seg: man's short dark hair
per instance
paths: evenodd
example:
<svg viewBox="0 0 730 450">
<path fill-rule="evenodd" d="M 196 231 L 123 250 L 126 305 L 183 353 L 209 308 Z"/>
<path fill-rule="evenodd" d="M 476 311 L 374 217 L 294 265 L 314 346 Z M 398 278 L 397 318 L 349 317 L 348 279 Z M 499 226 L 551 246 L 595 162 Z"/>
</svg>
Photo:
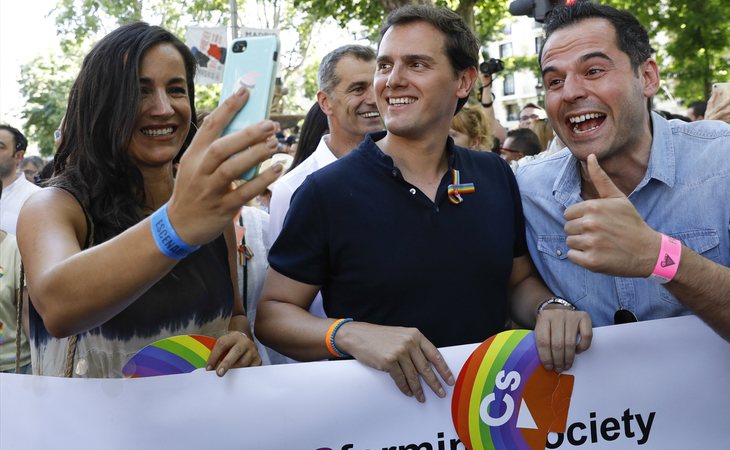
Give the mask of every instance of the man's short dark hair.
<svg viewBox="0 0 730 450">
<path fill-rule="evenodd" d="M 519 151 L 527 155 L 535 155 L 541 152 L 542 148 L 538 136 L 531 130 L 527 128 L 520 128 L 508 131 L 507 136 L 509 138 L 513 138 L 510 149 Z"/>
<path fill-rule="evenodd" d="M 540 110 L 543 110 L 543 108 L 531 102 L 526 104 L 520 109 L 520 112 L 526 109 L 527 108 L 532 108 Z"/>
<path fill-rule="evenodd" d="M 15 145 L 15 149 L 13 153 L 20 151 L 26 151 L 28 143 L 26 137 L 17 129 L 9 125 L 5 124 L 0 124 L 0 130 L 4 130 L 10 132 L 14 137 Z"/>
<path fill-rule="evenodd" d="M 30 155 L 32 156 L 27 156 L 23 158 L 23 159 L 20 163 L 21 168 L 28 164 L 32 164 L 38 168 L 40 170 L 45 164 L 44 160 L 39 156 L 35 155 Z"/>
<path fill-rule="evenodd" d="M 707 106 L 707 102 L 705 101 L 694 101 L 688 105 L 688 109 L 692 110 L 695 116 L 700 116 L 704 117 L 706 110 Z"/>
<path fill-rule="evenodd" d="M 331 93 L 340 80 L 336 72 L 336 67 L 339 61 L 346 56 L 350 56 L 363 61 L 367 62 L 375 60 L 376 54 L 372 48 L 365 46 L 352 44 L 340 47 L 327 54 L 321 61 L 318 72 L 318 88 L 327 93 Z"/>
<path fill-rule="evenodd" d="M 455 76 L 465 69 L 478 66 L 479 50 L 479 41 L 460 16 L 449 9 L 422 5 L 406 5 L 391 12 L 387 17 L 383 26 L 380 31 L 379 46 L 385 33 L 393 26 L 419 22 L 429 23 L 443 33 L 445 45 L 444 51 L 449 60 Z M 466 102 L 469 96 L 459 99 L 455 113 L 459 111 Z"/>
<path fill-rule="evenodd" d="M 629 56 L 632 68 L 636 72 L 641 64 L 649 58 L 655 50 L 650 45 L 647 31 L 629 11 L 619 10 L 607 5 L 595 4 L 589 1 L 579 1 L 570 5 L 554 8 L 545 24 L 545 42 L 556 31 L 584 20 L 596 18 L 610 21 L 616 33 L 617 45 L 620 50 Z M 542 65 L 542 49 L 539 60 Z"/>
</svg>

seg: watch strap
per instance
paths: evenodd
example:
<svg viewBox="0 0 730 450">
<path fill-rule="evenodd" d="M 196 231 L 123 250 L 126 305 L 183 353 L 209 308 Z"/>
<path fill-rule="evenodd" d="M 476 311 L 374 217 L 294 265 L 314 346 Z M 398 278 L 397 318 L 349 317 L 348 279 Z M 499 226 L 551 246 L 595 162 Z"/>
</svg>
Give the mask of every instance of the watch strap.
<svg viewBox="0 0 730 450">
<path fill-rule="evenodd" d="M 558 304 L 566 307 L 572 310 L 576 310 L 576 308 L 573 304 L 566 300 L 560 297 L 554 296 L 544 301 L 538 306 L 537 311 L 537 315 L 541 312 L 549 305 L 554 304 Z"/>
</svg>

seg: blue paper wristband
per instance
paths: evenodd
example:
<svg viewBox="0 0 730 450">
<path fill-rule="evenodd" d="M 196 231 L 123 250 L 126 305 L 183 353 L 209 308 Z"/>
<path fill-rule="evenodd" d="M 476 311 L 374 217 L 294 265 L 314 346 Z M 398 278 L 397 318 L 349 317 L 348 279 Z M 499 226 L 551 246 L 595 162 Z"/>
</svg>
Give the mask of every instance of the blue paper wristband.
<svg viewBox="0 0 730 450">
<path fill-rule="evenodd" d="M 153 237 L 160 251 L 166 256 L 173 259 L 181 260 L 201 246 L 190 246 L 181 239 L 175 231 L 169 219 L 167 211 L 167 202 L 162 207 L 152 214 L 150 224 Z"/>
</svg>

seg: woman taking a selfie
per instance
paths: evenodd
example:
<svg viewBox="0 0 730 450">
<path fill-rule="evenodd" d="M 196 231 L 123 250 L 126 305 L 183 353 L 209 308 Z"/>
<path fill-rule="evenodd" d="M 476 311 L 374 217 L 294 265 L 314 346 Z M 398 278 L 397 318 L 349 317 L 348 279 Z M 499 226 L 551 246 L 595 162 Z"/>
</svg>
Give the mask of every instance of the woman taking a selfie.
<svg viewBox="0 0 730 450">
<path fill-rule="evenodd" d="M 33 373 L 42 375 L 100 377 L 119 377 L 126 361 L 145 345 L 173 335 L 200 334 L 218 338 L 206 366 L 222 375 L 230 368 L 261 364 L 237 289 L 232 219 L 240 207 L 274 180 L 280 168 L 275 167 L 234 190 L 230 181 L 276 151 L 276 125 L 268 120 L 222 138 L 219 134 L 248 98 L 248 91 L 238 91 L 208 117 L 195 133 L 194 84 L 195 60 L 184 43 L 162 28 L 139 23 L 121 27 L 103 38 L 87 56 L 71 91 L 50 186 L 28 200 L 18 220 L 18 239 L 32 305 L 29 309 Z M 177 174 L 173 178 L 173 160 L 183 152 Z"/>
</svg>

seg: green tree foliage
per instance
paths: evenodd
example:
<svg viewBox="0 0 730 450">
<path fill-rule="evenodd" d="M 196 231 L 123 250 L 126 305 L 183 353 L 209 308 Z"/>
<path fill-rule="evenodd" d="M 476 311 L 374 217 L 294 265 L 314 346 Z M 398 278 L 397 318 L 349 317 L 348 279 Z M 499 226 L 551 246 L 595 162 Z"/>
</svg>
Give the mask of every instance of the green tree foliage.
<svg viewBox="0 0 730 450">
<path fill-rule="evenodd" d="M 68 94 L 82 60 L 80 49 L 70 47 L 63 55 L 59 52 L 41 54 L 21 68 L 20 90 L 23 97 L 27 99 L 22 111 L 22 117 L 25 121 L 24 130 L 30 141 L 37 144 L 42 155 L 48 156 L 54 153 L 54 144 L 53 131 L 58 128 L 65 113 Z"/>
<path fill-rule="evenodd" d="M 281 21 L 278 27 L 282 30 L 296 30 L 298 37 L 295 48 L 288 51 L 283 52 L 280 58 L 280 76 L 285 86 L 285 92 L 297 94 L 292 96 L 283 95 L 280 103 L 276 111 L 308 111 L 309 105 L 297 104 L 293 98 L 298 98 L 303 86 L 308 99 L 313 99 L 315 95 L 309 96 L 307 88 L 313 81 L 316 87 L 316 66 L 314 70 L 314 78 L 311 78 L 312 70 L 305 66 L 308 56 L 313 47 L 312 42 L 313 36 L 320 30 L 321 21 L 296 9 L 293 3 L 288 3 L 281 13 Z M 318 60 L 316 63 L 318 68 Z"/>
<path fill-rule="evenodd" d="M 332 17 L 342 28 L 347 28 L 350 22 L 357 20 L 371 32 L 371 40 L 373 40 L 376 32 L 384 17 L 384 11 L 390 11 L 381 3 L 392 3 L 387 0 L 380 0 L 379 2 L 366 0 L 293 0 L 294 6 L 305 13 L 305 14 L 318 20 L 324 20 Z"/>
<path fill-rule="evenodd" d="M 668 90 L 677 98 L 689 101 L 708 97 L 713 82 L 729 80 L 730 74 L 730 35 L 727 31 L 727 19 L 730 15 L 730 2 L 725 0 L 596 0 L 613 6 L 631 11 L 648 29 L 653 40 L 653 45 L 658 51 L 657 57 L 663 79 L 668 86 Z M 344 28 L 353 20 L 358 20 L 369 29 L 371 40 L 376 40 L 378 30 L 386 14 L 397 7 L 409 3 L 425 3 L 448 7 L 460 14 L 484 43 L 493 40 L 499 34 L 509 1 L 474 0 L 293 0 L 295 6 L 313 17 L 324 19 L 332 17 Z M 536 70 L 536 61 L 508 57 L 505 61 L 505 73 L 527 69 Z"/>
<path fill-rule="evenodd" d="M 294 7 L 303 12 L 311 19 L 320 21 L 332 18 L 343 28 L 347 28 L 353 21 L 357 21 L 363 25 L 367 31 L 369 39 L 373 42 L 378 41 L 378 33 L 386 15 L 391 11 L 406 4 L 426 4 L 446 7 L 458 13 L 475 33 L 481 42 L 485 43 L 495 38 L 501 31 L 503 21 L 507 15 L 508 2 L 489 0 L 380 0 L 376 1 L 360 0 L 293 0 Z M 316 79 L 311 75 L 316 75 L 316 69 L 305 72 L 306 79 L 305 88 L 308 96 L 312 87 L 316 93 Z"/>
<path fill-rule="evenodd" d="M 58 0 L 54 13 L 56 17 L 57 31 L 62 40 L 63 56 L 59 55 L 54 58 L 39 57 L 22 68 L 21 91 L 28 101 L 22 112 L 30 136 L 39 142 L 45 155 L 52 151 L 52 135 L 63 115 L 70 86 L 80 67 L 82 48 L 88 50 L 92 42 L 121 24 L 142 20 L 165 27 L 183 38 L 186 24 L 198 23 L 229 25 L 229 0 Z M 375 41 L 378 29 L 386 13 L 406 3 L 426 3 L 449 7 L 459 13 L 475 31 L 483 42 L 494 37 L 501 29 L 500 22 L 504 19 L 508 2 L 489 0 L 379 0 L 375 2 L 360 0 L 237 0 L 240 21 L 246 26 L 261 27 L 277 27 L 282 30 L 295 30 L 299 37 L 296 47 L 281 54 L 281 74 L 286 88 L 294 94 L 304 90 L 308 98 L 313 98 L 316 91 L 316 64 L 307 64 L 307 57 L 312 45 L 312 37 L 322 22 L 332 17 L 344 28 L 348 28 L 352 21 L 359 21 L 370 33 L 371 40 Z M 196 90 L 196 104 L 199 110 L 211 110 L 217 106 L 220 88 L 216 86 L 199 86 Z M 285 98 L 284 109 L 307 109 L 309 105 L 287 104 Z"/>
<path fill-rule="evenodd" d="M 55 10 L 58 14 L 56 18 L 57 32 L 63 39 L 62 45 L 65 51 L 73 42 L 81 42 L 103 30 L 104 24 L 111 22 L 119 24 L 142 20 L 142 0 L 59 0 Z"/>
<path fill-rule="evenodd" d="M 371 40 L 376 41 L 377 33 L 387 13 L 406 4 L 429 4 L 447 7 L 457 12 L 466 22 L 482 41 L 492 38 L 499 29 L 498 25 L 506 15 L 508 3 L 504 1 L 484 0 L 382 0 L 375 1 L 362 0 L 293 0 L 294 5 L 312 17 L 322 20 L 332 17 L 345 29 L 351 21 L 358 20 L 369 30 Z"/>
<path fill-rule="evenodd" d="M 184 39 L 185 25 L 200 23 L 215 25 L 228 25 L 230 17 L 229 0 L 59 0 L 53 12 L 56 18 L 57 33 L 61 39 L 61 50 L 53 56 L 39 56 L 21 68 L 21 92 L 27 100 L 21 113 L 25 123 L 24 129 L 30 138 L 38 143 L 44 156 L 53 153 L 53 132 L 58 126 L 64 113 L 70 87 L 78 72 L 84 55 L 98 38 L 122 24 L 143 20 L 162 26 Z M 260 0 L 252 1 L 238 0 L 239 16 L 247 26 L 292 28 L 297 30 L 302 38 L 298 40 L 297 48 L 282 55 L 282 72 L 285 78 L 299 68 L 304 62 L 313 30 L 316 25 L 315 21 L 301 12 L 297 13 L 289 0 Z M 211 85 L 196 87 L 196 107 L 201 111 L 210 111 L 217 106 L 221 86 Z"/>
<path fill-rule="evenodd" d="M 209 113 L 218 106 L 222 87 L 220 84 L 210 84 L 208 85 L 196 85 L 195 90 L 195 101 L 197 113 L 199 114 L 204 112 Z"/>
<path fill-rule="evenodd" d="M 84 41 L 101 33 L 110 32 L 109 25 L 113 28 L 120 25 L 137 21 L 150 17 L 155 19 L 154 24 L 159 25 L 175 33 L 179 36 L 184 36 L 184 26 L 189 23 L 210 23 L 227 24 L 229 16 L 229 0 L 60 0 L 55 9 L 58 34 L 64 38 L 64 43 Z"/>
<path fill-rule="evenodd" d="M 658 49 L 657 58 L 660 68 L 661 79 L 669 85 L 669 89 L 677 99 L 683 99 L 688 102 L 709 97 L 712 83 L 718 81 L 728 81 L 730 74 L 730 35 L 727 23 L 730 16 L 730 2 L 723 0 L 604 0 L 604 3 L 632 12 L 649 31 L 653 47 Z M 661 36 L 666 36 L 666 42 L 661 40 Z"/>
<path fill-rule="evenodd" d="M 527 70 L 531 71 L 538 80 L 542 78 L 542 76 L 539 65 L 537 55 L 520 55 L 508 57 L 503 59 L 504 69 L 499 75 L 504 75 Z"/>
<path fill-rule="evenodd" d="M 317 78 L 319 67 L 319 62 L 314 62 L 304 67 L 304 82 L 302 87 L 304 90 L 304 96 L 308 99 L 314 100 L 318 91 L 318 83 Z"/>
<path fill-rule="evenodd" d="M 486 43 L 494 39 L 500 34 L 503 27 L 505 18 L 510 17 L 507 11 L 508 2 L 504 1 L 484 0 L 453 0 L 445 1 L 441 0 L 436 2 L 437 5 L 447 7 L 459 13 L 466 22 L 475 33 L 482 43 Z"/>
</svg>

